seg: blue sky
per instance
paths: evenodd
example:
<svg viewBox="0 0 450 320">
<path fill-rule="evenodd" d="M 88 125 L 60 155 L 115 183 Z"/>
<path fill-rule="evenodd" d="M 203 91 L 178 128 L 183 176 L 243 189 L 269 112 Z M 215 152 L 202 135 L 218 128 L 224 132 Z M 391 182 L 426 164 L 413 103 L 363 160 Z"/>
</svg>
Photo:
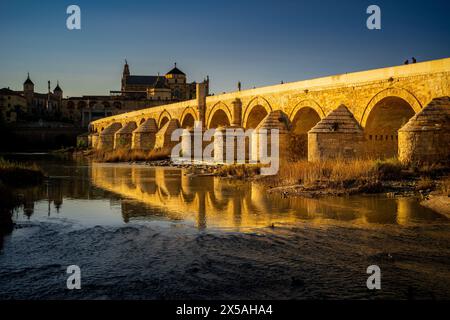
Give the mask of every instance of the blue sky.
<svg viewBox="0 0 450 320">
<path fill-rule="evenodd" d="M 46 92 L 47 80 L 52 80 L 52 88 L 59 79 L 64 95 L 105 94 L 120 88 L 120 80 L 124 58 L 128 60 L 132 74 L 154 74 L 167 72 L 175 61 L 191 80 L 201 81 L 206 75 L 210 75 L 212 92 L 235 91 L 237 82 L 241 80 L 243 89 L 328 75 L 401 64 L 404 60 L 415 56 L 419 61 L 450 57 L 450 1 L 357 0 L 335 1 L 286 1 L 282 0 L 266 1 L 241 0 L 199 1 L 158 0 L 98 1 L 62 0 L 42 1 L 0 0 L 0 86 L 20 90 L 29 71 L 37 91 Z M 373 31 L 366 29 L 366 8 L 373 3 L 381 7 L 382 29 Z M 66 27 L 66 9 L 72 3 L 81 7 L 81 30 L 69 31 Z"/>
</svg>

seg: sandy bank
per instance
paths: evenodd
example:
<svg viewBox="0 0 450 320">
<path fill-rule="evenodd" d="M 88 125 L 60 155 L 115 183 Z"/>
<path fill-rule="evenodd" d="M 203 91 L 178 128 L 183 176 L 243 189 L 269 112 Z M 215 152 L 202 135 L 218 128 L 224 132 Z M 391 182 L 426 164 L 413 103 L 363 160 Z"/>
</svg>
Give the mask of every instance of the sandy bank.
<svg viewBox="0 0 450 320">
<path fill-rule="evenodd" d="M 431 209 L 445 216 L 450 219 L 450 197 L 445 195 L 430 195 L 427 199 L 421 202 L 421 206 L 422 205 Z"/>
</svg>

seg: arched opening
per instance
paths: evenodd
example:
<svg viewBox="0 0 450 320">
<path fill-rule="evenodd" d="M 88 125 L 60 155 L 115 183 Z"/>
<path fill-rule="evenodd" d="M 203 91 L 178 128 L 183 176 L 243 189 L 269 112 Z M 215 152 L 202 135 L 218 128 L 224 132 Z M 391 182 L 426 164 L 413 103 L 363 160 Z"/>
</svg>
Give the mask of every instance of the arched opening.
<svg viewBox="0 0 450 320">
<path fill-rule="evenodd" d="M 145 122 L 145 118 L 142 118 L 139 123 L 139 125 L 143 124 Z"/>
<path fill-rule="evenodd" d="M 165 116 L 161 119 L 159 129 L 161 129 L 169 120 L 170 119 L 166 116 Z"/>
<path fill-rule="evenodd" d="M 318 113 L 313 108 L 309 107 L 303 107 L 297 111 L 292 121 L 292 128 L 290 140 L 289 144 L 292 157 L 294 160 L 306 158 L 308 155 L 308 138 L 307 134 L 309 130 L 317 124 L 321 119 Z"/>
<path fill-rule="evenodd" d="M 259 124 L 268 114 L 266 110 L 263 106 L 259 105 L 255 105 L 257 106 L 253 107 L 248 116 L 245 129 L 252 129 L 256 128 Z"/>
<path fill-rule="evenodd" d="M 368 145 L 368 152 L 370 156 L 380 158 L 397 157 L 398 145 L 398 130 L 415 114 L 414 110 L 408 102 L 398 97 L 390 96 L 379 101 L 372 109 L 367 119 L 365 130 L 365 135 Z"/>
<path fill-rule="evenodd" d="M 221 109 L 217 109 L 219 110 L 216 110 L 211 119 L 209 126 L 209 128 L 216 128 L 222 126 L 230 126 L 230 122 L 226 113 Z"/>
<path fill-rule="evenodd" d="M 193 128 L 194 126 L 195 120 L 191 113 L 187 113 L 185 116 L 181 125 L 182 128 Z"/>
</svg>

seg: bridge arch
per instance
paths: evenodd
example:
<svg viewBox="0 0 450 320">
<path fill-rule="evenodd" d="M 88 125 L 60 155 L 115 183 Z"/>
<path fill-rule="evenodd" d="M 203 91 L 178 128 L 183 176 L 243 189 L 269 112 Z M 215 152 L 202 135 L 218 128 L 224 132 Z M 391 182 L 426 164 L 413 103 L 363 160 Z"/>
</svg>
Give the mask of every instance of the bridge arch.
<svg viewBox="0 0 450 320">
<path fill-rule="evenodd" d="M 215 128 L 219 126 L 226 125 L 230 125 L 232 121 L 232 114 L 230 109 L 226 104 L 222 102 L 217 102 L 211 109 L 208 116 L 207 124 L 207 128 Z"/>
<path fill-rule="evenodd" d="M 248 104 L 244 111 L 242 124 L 244 128 L 254 128 L 269 114 L 273 111 L 271 105 L 267 100 L 259 96 L 252 99 Z"/>
<path fill-rule="evenodd" d="M 360 123 L 362 127 L 366 127 L 367 121 L 371 112 L 379 102 L 388 97 L 395 97 L 400 98 L 407 102 L 414 111 L 415 113 L 419 112 L 422 108 L 422 104 L 420 102 L 412 93 L 405 89 L 396 87 L 388 88 L 383 90 L 378 93 L 373 97 L 371 99 L 365 108 L 363 113 L 361 119 Z"/>
<path fill-rule="evenodd" d="M 158 119 L 158 129 L 161 129 L 166 123 L 172 119 L 172 117 L 168 111 L 166 110 L 164 110 L 160 115 Z"/>
<path fill-rule="evenodd" d="M 363 115 L 361 123 L 364 128 L 365 137 L 367 141 L 367 152 L 373 157 L 381 158 L 388 157 L 396 157 L 398 149 L 398 130 L 416 113 L 421 110 L 422 107 L 420 103 L 412 94 L 405 90 L 396 88 L 392 88 L 383 91 L 376 95 L 370 102 Z"/>
<path fill-rule="evenodd" d="M 289 120 L 292 122 L 298 111 L 299 111 L 303 108 L 310 108 L 314 110 L 318 114 L 321 119 L 325 117 L 326 116 L 325 112 L 321 106 L 315 100 L 309 99 L 304 99 L 306 100 L 302 100 L 296 104 L 292 110 L 289 115 Z"/>
<path fill-rule="evenodd" d="M 291 134 L 289 137 L 289 148 L 291 156 L 293 160 L 298 160 L 306 158 L 308 155 L 308 131 L 316 125 L 325 115 L 323 110 L 314 100 L 302 100 L 294 107 L 289 116 L 291 127 Z"/>
<path fill-rule="evenodd" d="M 196 111 L 191 107 L 187 107 L 183 112 L 180 119 L 180 123 L 182 128 L 193 127 L 196 120 L 197 122 L 198 120 L 198 116 Z"/>
</svg>

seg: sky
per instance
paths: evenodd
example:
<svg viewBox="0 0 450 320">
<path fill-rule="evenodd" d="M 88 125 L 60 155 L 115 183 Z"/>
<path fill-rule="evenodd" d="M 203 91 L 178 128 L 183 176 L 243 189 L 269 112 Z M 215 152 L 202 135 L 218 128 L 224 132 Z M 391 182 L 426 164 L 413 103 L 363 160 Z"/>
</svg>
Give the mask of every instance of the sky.
<svg viewBox="0 0 450 320">
<path fill-rule="evenodd" d="M 164 74 L 172 68 L 174 63 L 188 75 L 188 81 L 201 81 L 209 74 L 211 91 L 217 94 L 236 90 L 237 82 L 241 81 L 243 89 L 343 73 L 397 65 L 414 56 L 419 61 L 450 57 L 450 1 L 356 0 L 335 1 L 329 0 L 290 1 L 280 0 L 267 1 L 239 0 L 180 1 L 176 0 L 116 1 L 52 0 L 46 1 L 0 0 L 0 86 L 22 91 L 22 84 L 29 71 L 37 92 L 47 92 L 47 81 L 51 80 L 53 89 L 58 79 L 65 96 L 92 95 L 108 95 L 110 90 L 119 90 L 124 59 L 128 60 L 132 74 L 147 75 Z M 81 8 L 81 30 L 68 30 L 66 26 L 67 8 L 72 3 Z M 381 8 L 381 30 L 370 30 L 366 27 L 367 7 L 374 4 Z"/>
</svg>

